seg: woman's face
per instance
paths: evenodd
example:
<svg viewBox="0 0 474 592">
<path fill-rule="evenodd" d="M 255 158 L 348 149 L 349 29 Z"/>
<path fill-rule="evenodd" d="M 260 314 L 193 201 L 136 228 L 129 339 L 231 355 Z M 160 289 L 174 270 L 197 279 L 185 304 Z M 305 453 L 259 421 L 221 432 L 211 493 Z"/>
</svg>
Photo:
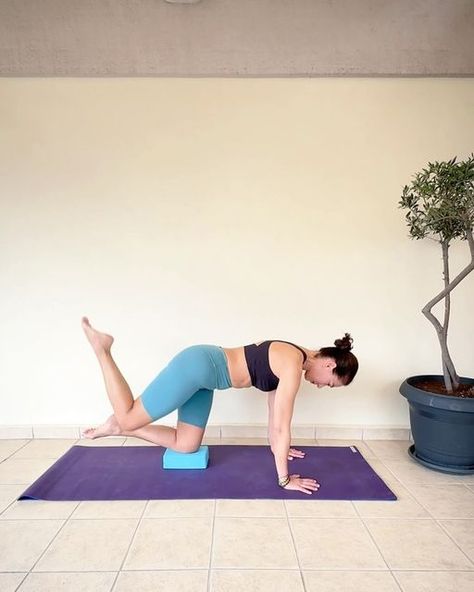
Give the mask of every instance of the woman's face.
<svg viewBox="0 0 474 592">
<path fill-rule="evenodd" d="M 319 388 L 322 388 L 327 386 L 331 388 L 344 386 L 339 377 L 332 372 L 336 366 L 335 361 L 331 358 L 316 357 L 310 360 L 309 366 L 304 375 L 304 379 L 314 384 Z"/>
</svg>

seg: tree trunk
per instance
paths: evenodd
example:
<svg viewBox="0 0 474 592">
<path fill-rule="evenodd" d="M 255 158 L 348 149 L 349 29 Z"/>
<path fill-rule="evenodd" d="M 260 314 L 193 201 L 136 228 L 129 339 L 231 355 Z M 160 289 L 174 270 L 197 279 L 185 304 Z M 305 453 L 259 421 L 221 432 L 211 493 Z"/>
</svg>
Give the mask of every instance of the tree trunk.
<svg viewBox="0 0 474 592">
<path fill-rule="evenodd" d="M 447 339 L 450 311 L 450 293 L 470 272 L 474 270 L 474 238 L 471 230 L 467 230 L 466 235 L 469 245 L 471 256 L 471 262 L 456 277 L 452 282 L 450 282 L 449 273 L 449 257 L 448 252 L 449 244 L 445 241 L 441 243 L 443 253 L 444 275 L 444 282 L 445 288 L 422 309 L 423 313 L 434 326 L 437 333 L 441 348 L 443 373 L 447 392 L 451 394 L 459 387 L 459 379 L 449 352 L 447 344 Z M 436 317 L 432 314 L 431 308 L 445 298 L 444 323 L 443 326 Z"/>
</svg>

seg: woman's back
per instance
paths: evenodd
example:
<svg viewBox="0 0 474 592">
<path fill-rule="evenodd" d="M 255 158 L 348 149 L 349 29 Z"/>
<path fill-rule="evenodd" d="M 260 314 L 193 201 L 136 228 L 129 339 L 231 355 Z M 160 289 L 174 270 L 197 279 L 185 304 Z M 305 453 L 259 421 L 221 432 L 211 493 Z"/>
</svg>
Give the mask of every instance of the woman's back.
<svg viewBox="0 0 474 592">
<path fill-rule="evenodd" d="M 279 340 L 265 340 L 265 341 L 234 348 L 222 348 L 227 358 L 230 377 L 234 388 L 247 388 L 253 386 L 264 391 L 270 391 L 276 389 L 281 368 L 287 358 L 296 347 L 301 353 L 301 366 L 307 358 L 307 350 L 287 341 Z"/>
</svg>

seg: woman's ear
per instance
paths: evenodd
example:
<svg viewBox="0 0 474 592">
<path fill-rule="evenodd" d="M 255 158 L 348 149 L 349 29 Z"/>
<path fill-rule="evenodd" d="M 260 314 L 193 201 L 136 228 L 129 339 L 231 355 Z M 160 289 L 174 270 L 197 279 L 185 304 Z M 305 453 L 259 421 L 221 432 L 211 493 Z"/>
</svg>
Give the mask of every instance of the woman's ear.
<svg viewBox="0 0 474 592">
<path fill-rule="evenodd" d="M 327 362 L 326 362 L 325 366 L 331 369 L 332 371 L 335 367 L 336 369 L 337 363 L 332 358 L 328 358 Z"/>
</svg>

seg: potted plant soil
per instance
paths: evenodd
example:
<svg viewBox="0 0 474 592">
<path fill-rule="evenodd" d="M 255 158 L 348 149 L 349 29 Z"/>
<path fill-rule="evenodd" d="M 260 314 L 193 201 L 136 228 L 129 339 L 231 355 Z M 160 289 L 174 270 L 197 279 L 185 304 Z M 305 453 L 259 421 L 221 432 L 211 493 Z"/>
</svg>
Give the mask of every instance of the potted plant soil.
<svg viewBox="0 0 474 592">
<path fill-rule="evenodd" d="M 458 377 L 448 346 L 448 331 L 451 309 L 451 294 L 474 268 L 474 153 L 466 161 L 456 162 L 457 157 L 447 162 L 429 163 L 427 168 L 416 174 L 411 184 L 404 187 L 399 207 L 406 210 L 406 219 L 411 238 L 417 239 L 430 238 L 439 242 L 442 252 L 444 288 L 422 308 L 422 312 L 432 324 L 437 334 L 441 352 L 442 375 L 420 375 L 407 378 L 400 387 L 400 392 L 409 402 L 410 422 L 414 444 L 407 449 L 411 457 L 427 467 L 443 472 L 462 474 L 474 473 L 474 377 Z M 451 278 L 449 247 L 453 240 L 465 241 L 470 255 L 470 263 Z M 439 303 L 444 305 L 443 319 L 438 319 L 431 310 Z M 474 339 L 470 344 L 474 351 Z M 474 314 L 474 300 L 471 314 Z"/>
</svg>

